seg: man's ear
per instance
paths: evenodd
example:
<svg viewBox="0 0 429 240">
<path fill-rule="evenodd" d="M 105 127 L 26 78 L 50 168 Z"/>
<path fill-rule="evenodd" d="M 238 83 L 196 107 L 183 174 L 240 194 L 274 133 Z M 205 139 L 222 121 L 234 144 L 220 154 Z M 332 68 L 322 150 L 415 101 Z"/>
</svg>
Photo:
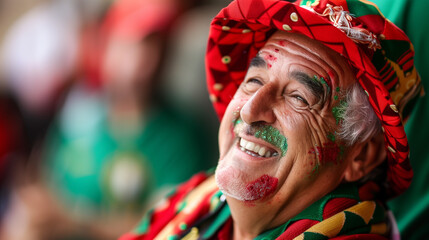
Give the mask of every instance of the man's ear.
<svg viewBox="0 0 429 240">
<path fill-rule="evenodd" d="M 382 133 L 381 133 L 362 143 L 358 143 L 351 147 L 349 154 L 350 160 L 345 170 L 344 179 L 349 182 L 357 181 L 371 172 L 371 171 L 385 160 L 387 156 L 384 144 L 384 137 Z"/>
</svg>

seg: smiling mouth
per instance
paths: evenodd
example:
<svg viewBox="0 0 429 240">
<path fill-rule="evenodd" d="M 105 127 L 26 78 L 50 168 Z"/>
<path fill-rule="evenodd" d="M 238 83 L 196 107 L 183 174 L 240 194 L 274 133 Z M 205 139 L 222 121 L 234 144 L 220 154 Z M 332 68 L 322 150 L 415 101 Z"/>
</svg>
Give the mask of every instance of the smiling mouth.
<svg viewBox="0 0 429 240">
<path fill-rule="evenodd" d="M 270 149 L 266 147 L 260 145 L 254 142 L 246 140 L 242 138 L 241 137 L 239 141 L 240 149 L 240 150 L 254 157 L 263 157 L 267 158 L 271 157 L 275 157 L 279 155 L 279 153 L 273 149 Z"/>
</svg>

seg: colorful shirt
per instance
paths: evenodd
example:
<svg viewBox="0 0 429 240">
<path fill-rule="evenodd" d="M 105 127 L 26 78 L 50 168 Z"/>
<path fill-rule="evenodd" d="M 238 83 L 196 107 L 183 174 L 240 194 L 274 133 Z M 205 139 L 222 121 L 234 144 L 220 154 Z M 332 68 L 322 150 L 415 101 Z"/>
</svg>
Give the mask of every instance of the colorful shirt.
<svg viewBox="0 0 429 240">
<path fill-rule="evenodd" d="M 218 190 L 213 177 L 202 174 L 198 174 L 185 184 L 180 187 L 154 211 L 149 212 L 136 229 L 132 232 L 122 236 L 119 240 L 162 239 L 182 239 L 189 240 L 193 239 L 212 240 L 217 239 L 226 240 L 231 238 L 233 224 L 229 207 L 223 194 Z M 287 221 L 282 225 L 261 234 L 254 240 L 283 239 L 303 239 L 307 240 L 330 239 L 388 239 L 384 236 L 388 231 L 385 211 L 381 204 L 375 201 L 360 201 L 358 187 L 354 184 L 342 184 L 335 190 L 317 201 L 293 218 Z"/>
</svg>

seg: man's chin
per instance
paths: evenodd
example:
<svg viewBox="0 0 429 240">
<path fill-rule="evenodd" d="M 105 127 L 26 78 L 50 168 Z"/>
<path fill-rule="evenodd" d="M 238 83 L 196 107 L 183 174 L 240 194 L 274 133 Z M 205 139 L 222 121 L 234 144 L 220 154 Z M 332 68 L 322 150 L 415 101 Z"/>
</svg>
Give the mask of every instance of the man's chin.
<svg viewBox="0 0 429 240">
<path fill-rule="evenodd" d="M 246 202 L 259 200 L 269 196 L 276 191 L 278 182 L 277 178 L 270 176 L 266 174 L 258 175 L 256 179 L 249 176 L 241 171 L 230 166 L 225 168 L 217 168 L 215 175 L 216 183 L 224 195 L 231 197 L 240 201 L 246 201 Z"/>
</svg>

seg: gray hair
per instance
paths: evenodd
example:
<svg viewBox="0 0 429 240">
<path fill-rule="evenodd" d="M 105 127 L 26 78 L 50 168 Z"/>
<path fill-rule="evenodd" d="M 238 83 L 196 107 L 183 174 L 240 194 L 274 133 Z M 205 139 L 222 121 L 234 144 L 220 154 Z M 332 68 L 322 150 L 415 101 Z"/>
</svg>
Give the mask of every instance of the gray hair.
<svg viewBox="0 0 429 240">
<path fill-rule="evenodd" d="M 381 123 L 369 102 L 368 96 L 358 82 L 347 90 L 345 97 L 346 104 L 340 104 L 339 110 L 342 120 L 340 130 L 336 133 L 339 139 L 343 140 L 348 147 L 358 142 L 363 142 L 381 132 Z"/>
</svg>

